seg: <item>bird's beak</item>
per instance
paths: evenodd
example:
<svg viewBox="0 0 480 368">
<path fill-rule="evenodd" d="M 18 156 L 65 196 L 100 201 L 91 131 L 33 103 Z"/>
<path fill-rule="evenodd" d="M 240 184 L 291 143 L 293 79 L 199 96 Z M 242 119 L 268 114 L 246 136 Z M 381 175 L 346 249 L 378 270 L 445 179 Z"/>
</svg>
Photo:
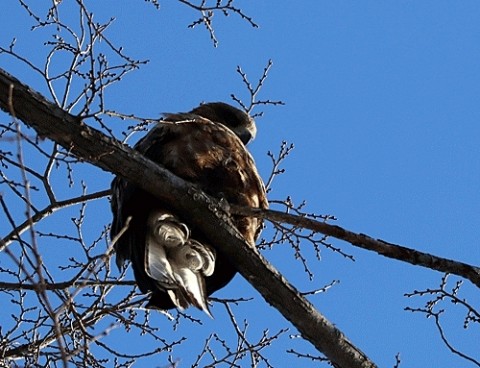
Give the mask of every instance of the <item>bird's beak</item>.
<svg viewBox="0 0 480 368">
<path fill-rule="evenodd" d="M 239 136 L 239 137 L 244 144 L 245 145 L 246 145 L 251 141 L 253 140 L 252 134 L 248 131 L 243 131 Z"/>
<path fill-rule="evenodd" d="M 242 142 L 246 145 L 250 142 L 255 139 L 256 133 L 257 131 L 256 126 L 254 121 L 252 120 L 250 125 L 240 131 L 238 135 Z"/>
</svg>

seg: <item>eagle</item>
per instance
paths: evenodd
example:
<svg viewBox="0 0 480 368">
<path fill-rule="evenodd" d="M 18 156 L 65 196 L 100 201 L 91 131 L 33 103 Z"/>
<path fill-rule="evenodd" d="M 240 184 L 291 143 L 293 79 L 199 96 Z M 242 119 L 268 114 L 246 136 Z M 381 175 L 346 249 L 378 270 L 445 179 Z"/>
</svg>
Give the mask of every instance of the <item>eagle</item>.
<svg viewBox="0 0 480 368">
<path fill-rule="evenodd" d="M 120 177 L 115 177 L 112 183 L 111 205 L 113 218 L 110 234 L 112 239 L 117 238 L 115 245 L 117 267 L 122 268 L 127 260 L 131 262 L 136 282 L 142 293 L 151 293 L 147 307 L 164 310 L 175 308 L 182 310 L 193 305 L 211 316 L 208 304 L 207 297 L 230 282 L 237 271 L 228 258 L 210 242 L 208 238 L 193 223 L 189 213 L 178 213 L 166 203 Z M 213 197 L 225 203 L 266 209 L 268 205 L 265 188 L 254 161 L 246 146 L 256 135 L 255 121 L 244 111 L 222 102 L 204 103 L 187 113 L 167 113 L 134 147 L 137 151 Z M 255 218 L 232 215 L 230 220 L 250 246 L 254 247 L 262 227 L 262 220 Z"/>
</svg>

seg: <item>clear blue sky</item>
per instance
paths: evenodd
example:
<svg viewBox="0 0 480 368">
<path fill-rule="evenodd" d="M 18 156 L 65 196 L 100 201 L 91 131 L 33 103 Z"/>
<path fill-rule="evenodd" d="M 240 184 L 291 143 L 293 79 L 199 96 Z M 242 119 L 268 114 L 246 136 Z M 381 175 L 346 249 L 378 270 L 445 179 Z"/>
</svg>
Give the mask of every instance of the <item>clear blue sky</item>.
<svg viewBox="0 0 480 368">
<path fill-rule="evenodd" d="M 158 117 L 161 112 L 188 110 L 202 101 L 229 100 L 231 92 L 243 98 L 248 97 L 235 70 L 239 64 L 254 83 L 270 58 L 274 64 L 259 98 L 285 101 L 285 106 L 264 108 L 264 117 L 257 119 L 258 134 L 251 150 L 264 177 L 269 174 L 270 166 L 266 151 L 277 152 L 281 141 L 293 142 L 296 148 L 284 165 L 287 171 L 275 184 L 271 199 L 283 199 L 290 194 L 296 203 L 306 199 L 308 211 L 337 216 L 337 224 L 351 230 L 441 256 L 480 265 L 480 159 L 480 3 L 476 1 L 268 1 L 250 2 L 237 0 L 237 4 L 260 25 L 256 30 L 234 15 L 224 18 L 218 13 L 213 20 L 220 47 L 213 48 L 207 32 L 201 26 L 191 30 L 186 27 L 198 15 L 173 1 L 162 1 L 160 12 L 142 1 L 102 1 L 97 4 L 96 20 L 102 22 L 113 16 L 117 18 L 110 31 L 109 36 L 131 56 L 150 60 L 149 64 L 129 75 L 107 94 L 108 108 L 143 116 Z M 321 261 L 309 261 L 316 278 L 308 282 L 302 266 L 288 249 L 268 251 L 264 254 L 301 290 L 310 290 L 338 279 L 340 283 L 327 293 L 312 297 L 311 301 L 380 367 L 393 366 L 395 354 L 400 353 L 403 367 L 468 367 L 467 362 L 452 355 L 442 343 L 432 321 L 403 310 L 405 306 L 423 306 L 422 302 L 405 299 L 402 294 L 418 289 L 437 287 L 442 275 L 354 248 L 350 245 L 332 240 L 334 245 L 355 256 L 355 263 L 323 249 Z M 241 318 L 249 317 L 252 333 L 260 336 L 262 329 L 269 328 L 272 333 L 289 325 L 239 275 L 218 297 L 255 296 L 255 301 L 241 308 Z M 37 41 L 36 36 L 18 32 L 26 27 L 15 1 L 2 3 L 0 43 L 5 47 L 17 35 L 19 50 L 30 56 L 29 45 Z M 448 305 L 452 312 L 445 322 L 446 332 L 458 349 L 479 359 L 480 326 L 467 331 L 462 330 L 463 315 Z M 275 367 L 287 366 L 283 349 L 295 347 L 304 352 L 315 353 L 313 348 L 285 336 L 264 353 Z M 46 87 L 12 60 L 0 55 L 0 66 L 44 93 Z M 201 343 L 212 329 L 222 331 L 227 317 L 218 306 L 212 310 L 217 318 L 203 327 L 191 326 Z M 480 309 L 479 292 L 466 282 L 463 296 Z M 88 179 L 92 188 L 106 188 L 111 177 L 106 173 Z M 110 217 L 106 200 L 97 221 L 109 223 Z M 180 366 L 188 366 L 194 357 L 180 351 Z M 299 366 L 317 366 L 307 360 L 296 362 L 292 360 L 288 364 Z M 42 60 L 42 47 L 37 44 L 34 59 Z M 167 362 L 161 357 L 153 363 L 163 367 Z M 151 367 L 151 362 L 135 367 Z"/>
</svg>

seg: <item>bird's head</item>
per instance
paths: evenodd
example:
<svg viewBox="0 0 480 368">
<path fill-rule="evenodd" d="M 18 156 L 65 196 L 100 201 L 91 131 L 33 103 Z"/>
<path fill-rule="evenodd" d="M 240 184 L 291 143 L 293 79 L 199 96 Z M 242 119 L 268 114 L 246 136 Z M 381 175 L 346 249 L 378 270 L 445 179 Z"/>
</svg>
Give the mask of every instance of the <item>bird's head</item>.
<svg viewBox="0 0 480 368">
<path fill-rule="evenodd" d="M 220 123 L 226 126 L 234 132 L 240 139 L 246 145 L 255 138 L 257 129 L 255 122 L 248 114 L 241 110 L 223 102 L 214 102 L 212 103 L 205 103 L 192 110 L 190 113 L 199 115 L 214 122 Z"/>
</svg>

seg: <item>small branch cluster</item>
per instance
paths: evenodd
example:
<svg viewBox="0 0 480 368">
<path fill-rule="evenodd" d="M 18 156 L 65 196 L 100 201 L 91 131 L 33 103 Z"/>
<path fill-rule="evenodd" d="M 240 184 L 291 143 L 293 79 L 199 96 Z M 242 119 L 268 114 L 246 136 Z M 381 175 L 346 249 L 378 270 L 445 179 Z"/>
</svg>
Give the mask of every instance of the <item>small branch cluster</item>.
<svg viewBox="0 0 480 368">
<path fill-rule="evenodd" d="M 309 266 L 307 261 L 310 257 L 304 254 L 303 247 L 307 244 L 309 245 L 308 250 L 313 249 L 316 260 L 321 260 L 321 246 L 338 253 L 347 258 L 353 260 L 353 257 L 327 241 L 328 237 L 316 231 L 304 229 L 302 225 L 291 225 L 283 223 L 279 221 L 271 221 L 274 232 L 272 238 L 268 240 L 263 239 L 259 246 L 262 249 L 270 249 L 277 245 L 286 243 L 289 244 L 294 251 L 294 257 L 301 262 L 308 277 L 311 281 L 314 275 Z M 288 214 L 292 214 L 297 216 L 323 222 L 333 221 L 337 219 L 331 215 L 321 215 L 305 212 L 306 201 L 302 201 L 299 205 L 295 205 L 291 197 L 289 196 L 284 200 L 269 200 L 270 205 Z M 285 169 L 282 168 L 282 164 L 293 151 L 294 145 L 282 140 L 278 154 L 274 154 L 270 150 L 267 154 L 271 161 L 272 168 L 266 183 L 267 194 L 271 192 L 274 179 L 280 175 L 285 173 Z"/>
<path fill-rule="evenodd" d="M 285 169 L 281 168 L 281 165 L 286 158 L 290 155 L 294 148 L 294 143 L 287 144 L 289 143 L 285 140 L 281 142 L 280 149 L 278 155 L 276 155 L 270 151 L 266 152 L 271 161 L 272 168 L 270 174 L 268 178 L 265 182 L 265 186 L 267 193 L 271 192 L 273 182 L 276 177 L 280 175 L 285 173 Z"/>
<path fill-rule="evenodd" d="M 300 261 L 304 267 L 304 271 L 312 281 L 314 275 L 308 264 L 309 256 L 305 255 L 304 246 L 308 244 L 308 251 L 313 250 L 315 258 L 319 261 L 321 260 L 321 248 L 324 247 L 342 255 L 344 257 L 354 261 L 353 256 L 346 253 L 340 248 L 333 245 L 327 241 L 328 236 L 322 234 L 316 231 L 306 229 L 299 225 L 292 225 L 270 220 L 274 230 L 274 235 L 270 241 L 262 240 L 260 247 L 264 249 L 269 249 L 280 244 L 289 244 L 294 252 L 294 258 Z M 337 220 L 333 215 L 321 215 L 313 213 L 308 213 L 303 210 L 306 205 L 306 201 L 302 201 L 299 205 L 295 205 L 291 197 L 288 197 L 284 200 L 269 200 L 270 204 L 282 208 L 284 213 L 292 214 L 301 218 L 308 218 L 325 223 L 332 220 Z"/>
<path fill-rule="evenodd" d="M 241 8 L 234 6 L 234 0 L 215 0 L 211 1 L 205 0 L 201 0 L 199 4 L 195 4 L 193 1 L 187 0 L 179 0 L 179 2 L 201 13 L 201 16 L 196 20 L 191 23 L 188 27 L 190 28 L 194 28 L 199 25 L 204 25 L 208 32 L 215 48 L 218 46 L 218 41 L 215 34 L 213 24 L 213 18 L 216 13 L 220 13 L 227 17 L 231 14 L 235 14 L 255 28 L 259 26 L 254 22 L 252 17 L 248 16 Z"/>
<path fill-rule="evenodd" d="M 97 199 L 104 198 L 110 193 L 106 190 L 88 194 L 84 183 L 82 193 L 73 195 L 67 199 L 60 199 L 56 193 L 74 189 L 74 182 L 73 165 L 79 161 L 62 152 L 57 145 L 41 141 L 37 138 L 32 138 L 20 132 L 15 130 L 16 124 L 0 124 L 0 141 L 7 143 L 14 143 L 13 140 L 21 140 L 24 144 L 23 149 L 28 151 L 35 155 L 35 160 L 18 160 L 20 150 L 15 153 L 15 147 L 5 150 L 0 150 L 0 183 L 4 188 L 0 200 L 4 214 L 8 218 L 12 230 L 1 240 L 0 251 L 14 241 L 18 241 L 21 234 L 30 229 L 36 224 L 58 210 Z M 15 200 L 15 198 L 21 202 L 31 210 L 30 215 L 25 217 L 13 211 L 7 202 Z M 27 198 L 26 190 L 27 186 L 32 196 Z M 58 174 L 65 179 L 62 183 L 59 179 Z M 5 143 L 3 147 L 8 147 Z"/>
<path fill-rule="evenodd" d="M 145 2 L 150 3 L 158 10 L 160 9 L 160 4 L 158 0 L 144 0 Z"/>
<path fill-rule="evenodd" d="M 226 364 L 229 366 L 247 366 L 256 367 L 260 365 L 273 368 L 266 356 L 261 352 L 270 346 L 276 340 L 285 333 L 289 329 L 282 329 L 272 335 L 265 329 L 260 337 L 257 341 L 252 342 L 248 336 L 249 324 L 245 319 L 242 324 L 238 322 L 232 309 L 231 304 L 237 304 L 243 300 L 230 301 L 222 300 L 216 300 L 220 303 L 224 305 L 231 324 L 237 336 L 237 341 L 235 349 L 232 349 L 227 341 L 222 338 L 220 333 L 212 333 L 205 341 L 204 347 L 193 364 L 193 367 L 207 366 L 211 367 L 222 366 Z"/>
<path fill-rule="evenodd" d="M 83 0 L 76 0 L 72 2 L 53 2 L 52 6 L 46 10 L 46 15 L 42 16 L 33 11 L 25 0 L 18 0 L 34 24 L 32 30 L 36 32 L 43 32 L 49 37 L 44 44 L 47 48 L 46 61 L 43 66 L 34 65 L 29 59 L 16 51 L 15 46 L 17 41 L 15 38 L 8 47 L 0 47 L 0 54 L 6 54 L 24 64 L 39 75 L 44 81 L 54 102 L 64 110 L 83 117 L 94 116 L 103 128 L 107 129 L 98 116 L 104 112 L 105 91 L 112 85 L 120 80 L 129 72 L 148 62 L 144 60 L 136 60 L 125 54 L 122 47 L 115 46 L 106 34 L 108 29 L 114 22 L 114 17 L 103 23 L 99 23 L 94 20 L 94 15 L 85 5 Z M 79 24 L 76 30 L 60 16 L 64 12 L 79 12 Z"/>
<path fill-rule="evenodd" d="M 449 274 L 445 274 L 442 278 L 439 287 L 432 289 L 428 288 L 424 290 L 415 290 L 404 295 L 409 298 L 417 297 L 428 298 L 423 307 L 406 307 L 405 310 L 415 313 L 422 313 L 427 318 L 433 319 L 442 341 L 445 345 L 452 353 L 457 355 L 475 365 L 480 367 L 480 359 L 469 355 L 456 348 L 448 336 L 442 322 L 442 316 L 448 311 L 444 306 L 446 302 L 464 310 L 463 327 L 465 329 L 471 328 L 474 324 L 478 329 L 480 326 L 480 313 L 478 309 L 473 306 L 465 299 L 460 296 L 461 288 L 463 284 L 463 280 L 457 280 L 451 288 L 448 286 Z"/>
<path fill-rule="evenodd" d="M 257 95 L 258 95 L 266 80 L 269 72 L 273 64 L 272 60 L 269 60 L 266 67 L 264 68 L 263 72 L 256 85 L 254 87 L 249 81 L 247 75 L 241 68 L 240 66 L 237 66 L 237 73 L 242 77 L 242 82 L 246 87 L 249 94 L 249 101 L 248 105 L 242 102 L 243 101 L 234 94 L 231 94 L 231 98 L 241 106 L 247 113 L 251 113 L 255 106 L 262 105 L 284 105 L 285 103 L 281 101 L 269 100 L 257 100 Z M 252 115 L 252 118 L 263 116 L 263 112 L 260 112 Z"/>
</svg>

